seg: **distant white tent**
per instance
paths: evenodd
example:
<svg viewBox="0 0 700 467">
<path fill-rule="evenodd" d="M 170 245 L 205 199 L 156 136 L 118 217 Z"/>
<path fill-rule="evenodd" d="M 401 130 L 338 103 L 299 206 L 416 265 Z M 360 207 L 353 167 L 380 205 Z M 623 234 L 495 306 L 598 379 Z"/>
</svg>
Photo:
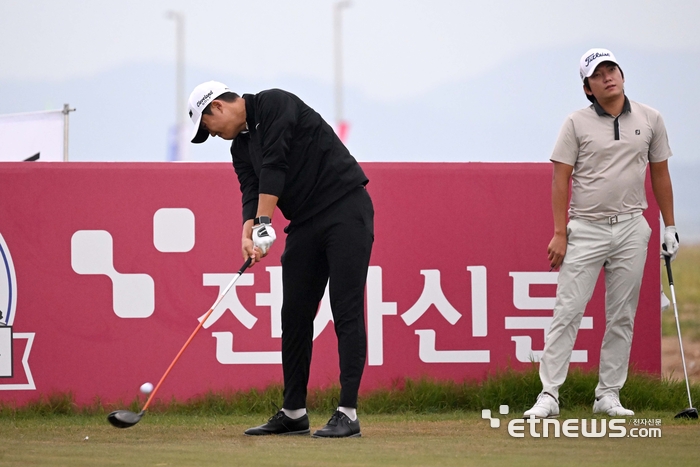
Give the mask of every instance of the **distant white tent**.
<svg viewBox="0 0 700 467">
<path fill-rule="evenodd" d="M 38 154 L 40 161 L 65 161 L 68 157 L 68 113 L 73 110 L 66 104 L 63 110 L 59 110 L 0 115 L 0 162 L 15 161 L 36 160 Z"/>
</svg>

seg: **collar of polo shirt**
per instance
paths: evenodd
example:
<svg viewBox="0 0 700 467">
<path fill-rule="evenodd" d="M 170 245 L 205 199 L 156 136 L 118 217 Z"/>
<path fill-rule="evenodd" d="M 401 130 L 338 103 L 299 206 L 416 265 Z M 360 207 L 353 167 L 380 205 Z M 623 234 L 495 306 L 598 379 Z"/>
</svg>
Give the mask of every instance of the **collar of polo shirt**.
<svg viewBox="0 0 700 467">
<path fill-rule="evenodd" d="M 626 95 L 625 94 L 625 98 L 622 111 L 619 115 L 615 116 L 608 114 L 597 101 L 597 100 L 593 102 L 593 106 L 598 116 L 602 117 L 607 115 L 614 119 L 613 121 L 614 137 L 616 141 L 620 139 L 619 120 L 620 116 L 626 113 L 631 113 L 631 105 Z"/>
<path fill-rule="evenodd" d="M 597 101 L 594 101 L 593 106 L 598 116 L 608 115 L 614 118 L 620 117 L 618 116 L 614 116 L 607 113 Z M 629 100 L 625 94 L 625 98 L 622 111 L 620 115 L 625 114 L 623 113 L 631 112 L 631 106 Z"/>
</svg>

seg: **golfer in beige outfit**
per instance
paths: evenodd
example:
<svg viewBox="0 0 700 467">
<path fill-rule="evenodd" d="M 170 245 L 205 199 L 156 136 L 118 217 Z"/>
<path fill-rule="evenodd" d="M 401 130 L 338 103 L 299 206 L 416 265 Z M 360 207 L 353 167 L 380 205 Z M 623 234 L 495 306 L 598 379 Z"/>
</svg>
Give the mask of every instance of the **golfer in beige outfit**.
<svg viewBox="0 0 700 467">
<path fill-rule="evenodd" d="M 644 184 L 646 171 L 649 166 L 653 191 L 665 224 L 664 241 L 668 254 L 674 259 L 679 247 L 673 212 L 673 194 L 667 162 L 671 152 L 664 123 L 658 111 L 628 99 L 624 92 L 624 75 L 614 55 L 607 49 L 590 49 L 580 59 L 580 73 L 585 94 L 593 104 L 572 114 L 564 122 L 551 157 L 553 163 L 552 206 L 554 218 L 554 235 L 548 247 L 550 266 L 560 269 L 553 319 L 540 363 L 540 376 L 543 387 L 535 405 L 523 414 L 527 417 L 547 418 L 559 416 L 559 390 L 565 380 L 575 340 L 585 308 L 592 295 L 600 270 L 604 269 L 606 292 L 606 328 L 600 352 L 599 382 L 595 390 L 594 413 L 605 413 L 611 416 L 633 416 L 634 412 L 622 407 L 618 393 L 626 381 L 635 316 L 651 230 L 642 213 L 647 207 Z M 569 202 L 570 180 L 572 188 Z"/>
</svg>

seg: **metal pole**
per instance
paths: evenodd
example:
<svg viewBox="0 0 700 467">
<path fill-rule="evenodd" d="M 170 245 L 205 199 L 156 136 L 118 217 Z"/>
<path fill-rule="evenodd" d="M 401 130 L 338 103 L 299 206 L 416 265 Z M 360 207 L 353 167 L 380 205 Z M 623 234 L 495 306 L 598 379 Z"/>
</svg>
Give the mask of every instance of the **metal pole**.
<svg viewBox="0 0 700 467">
<path fill-rule="evenodd" d="M 176 97 L 175 101 L 176 123 L 177 156 L 180 160 L 182 155 L 181 140 L 181 135 L 184 124 L 185 106 L 184 92 L 185 68 L 185 62 L 184 15 L 182 12 L 170 11 L 166 15 L 175 21 L 176 29 Z"/>
<path fill-rule="evenodd" d="M 69 113 L 76 110 L 70 108 L 69 104 L 64 104 L 62 112 L 64 116 L 64 129 L 63 152 L 63 161 L 66 162 L 68 161 L 69 137 Z"/>
<path fill-rule="evenodd" d="M 335 85 L 335 115 L 336 125 L 341 125 L 343 122 L 343 105 L 342 82 L 342 9 L 349 7 L 352 3 L 348 0 L 341 0 L 334 3 L 334 57 Z"/>
</svg>

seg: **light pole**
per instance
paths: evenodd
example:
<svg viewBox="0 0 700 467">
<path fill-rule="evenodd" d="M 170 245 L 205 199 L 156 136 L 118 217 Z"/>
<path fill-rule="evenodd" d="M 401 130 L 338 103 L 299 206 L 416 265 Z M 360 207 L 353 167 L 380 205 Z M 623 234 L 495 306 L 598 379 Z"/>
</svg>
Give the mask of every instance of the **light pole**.
<svg viewBox="0 0 700 467">
<path fill-rule="evenodd" d="M 71 109 L 69 104 L 64 104 L 63 110 L 62 112 L 64 116 L 64 133 L 63 144 L 64 142 L 63 151 L 63 160 L 67 162 L 69 160 L 68 151 L 69 145 L 68 141 L 69 135 L 69 113 L 76 110 L 75 108 Z"/>
<path fill-rule="evenodd" d="M 348 126 L 343 117 L 342 60 L 342 10 L 349 7 L 352 3 L 348 0 L 341 0 L 334 3 L 333 12 L 334 10 L 334 61 L 335 95 L 335 119 L 339 138 L 344 142 L 347 138 Z"/>
<path fill-rule="evenodd" d="M 175 125 L 175 153 L 174 155 L 176 160 L 184 160 L 184 148 L 182 135 L 184 130 L 185 103 L 184 98 L 185 63 L 184 50 L 184 13 L 175 11 L 168 11 L 166 15 L 169 19 L 175 20 L 176 30 L 176 104 L 175 110 L 176 114 Z"/>
</svg>

